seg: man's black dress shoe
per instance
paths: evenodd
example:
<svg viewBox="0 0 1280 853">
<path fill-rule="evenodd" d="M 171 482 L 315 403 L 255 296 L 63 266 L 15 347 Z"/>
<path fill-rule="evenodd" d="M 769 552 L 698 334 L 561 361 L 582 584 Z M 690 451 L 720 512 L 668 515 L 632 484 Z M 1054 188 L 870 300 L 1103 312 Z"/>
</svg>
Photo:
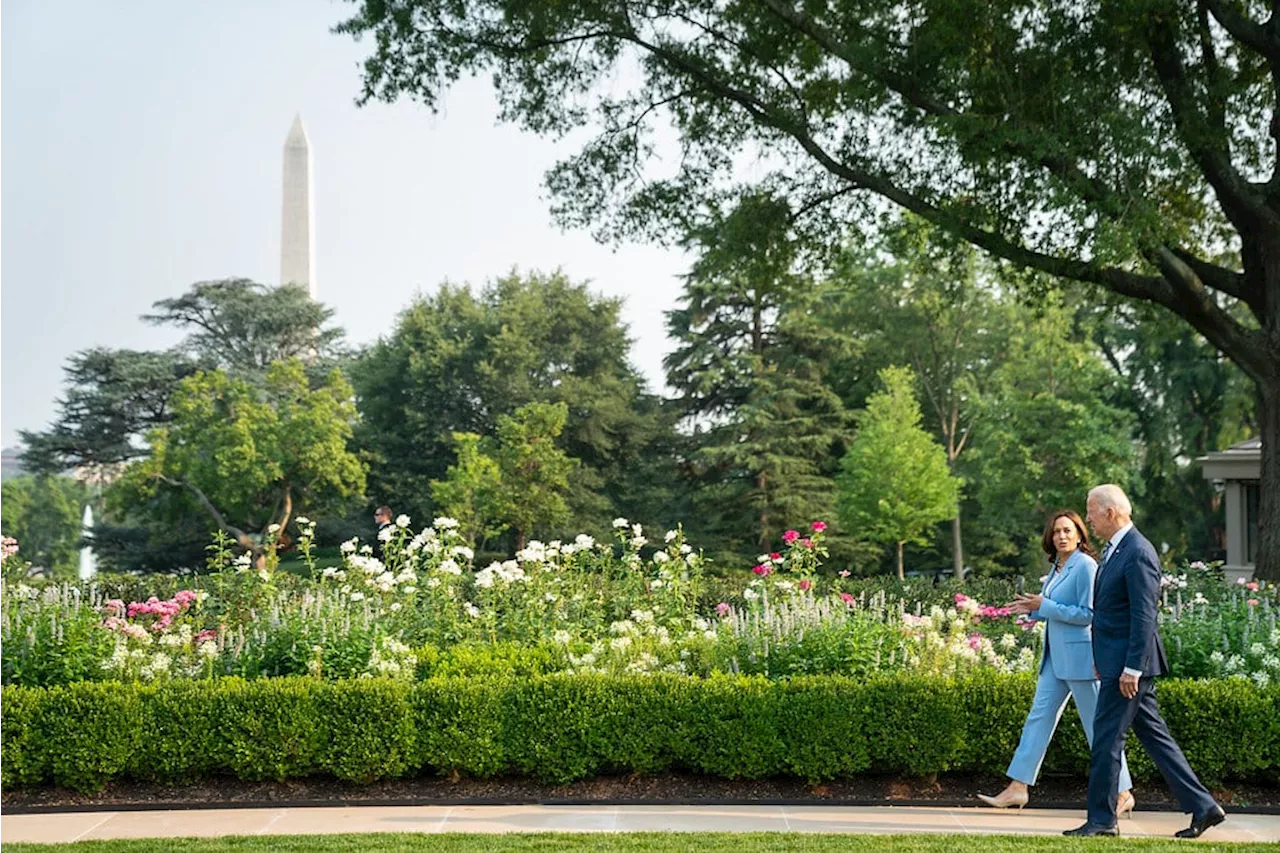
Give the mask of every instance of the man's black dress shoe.
<svg viewBox="0 0 1280 853">
<path fill-rule="evenodd" d="M 1119 836 L 1118 826 L 1115 825 L 1108 827 L 1086 822 L 1082 826 L 1062 832 L 1064 836 L 1084 837 L 1107 836 Z"/>
<path fill-rule="evenodd" d="M 1226 816 L 1224 810 L 1219 806 L 1215 805 L 1213 809 L 1202 816 L 1193 819 L 1189 828 L 1176 832 L 1174 837 L 1196 839 L 1210 828 L 1222 823 Z"/>
</svg>

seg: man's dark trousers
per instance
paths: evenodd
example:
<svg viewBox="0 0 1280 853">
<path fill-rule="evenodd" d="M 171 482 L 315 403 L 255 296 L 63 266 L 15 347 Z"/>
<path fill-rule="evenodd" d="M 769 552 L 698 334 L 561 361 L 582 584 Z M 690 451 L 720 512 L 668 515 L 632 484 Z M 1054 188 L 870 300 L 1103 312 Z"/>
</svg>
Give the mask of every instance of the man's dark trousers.
<svg viewBox="0 0 1280 853">
<path fill-rule="evenodd" d="M 1216 805 L 1210 793 L 1199 780 L 1171 735 L 1157 708 L 1154 679 L 1142 676 L 1139 680 L 1138 694 L 1132 699 L 1125 699 L 1119 689 L 1118 679 L 1102 679 L 1094 726 L 1094 740 L 1089 783 L 1088 822 L 1101 826 L 1114 826 L 1120 761 L 1127 733 L 1130 727 L 1151 757 L 1184 811 L 1198 817 L 1208 813 Z"/>
</svg>

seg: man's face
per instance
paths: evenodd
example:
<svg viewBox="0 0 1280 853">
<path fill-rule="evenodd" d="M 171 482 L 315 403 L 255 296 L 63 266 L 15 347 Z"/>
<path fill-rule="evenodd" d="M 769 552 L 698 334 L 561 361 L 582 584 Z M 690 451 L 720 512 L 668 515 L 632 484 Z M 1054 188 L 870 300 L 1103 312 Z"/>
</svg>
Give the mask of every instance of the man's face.
<svg viewBox="0 0 1280 853">
<path fill-rule="evenodd" d="M 1088 499 L 1086 520 L 1096 535 L 1103 540 L 1108 540 L 1115 533 L 1118 528 L 1114 521 L 1115 507 L 1101 508 L 1095 499 Z"/>
<path fill-rule="evenodd" d="M 389 516 L 383 513 L 375 512 L 374 518 L 375 524 L 380 525 L 390 522 Z"/>
</svg>

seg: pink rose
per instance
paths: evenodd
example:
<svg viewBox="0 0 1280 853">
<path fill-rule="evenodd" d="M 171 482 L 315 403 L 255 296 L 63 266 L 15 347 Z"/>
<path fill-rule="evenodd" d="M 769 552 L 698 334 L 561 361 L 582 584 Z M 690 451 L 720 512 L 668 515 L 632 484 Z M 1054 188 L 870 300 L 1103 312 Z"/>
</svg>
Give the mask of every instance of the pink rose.
<svg viewBox="0 0 1280 853">
<path fill-rule="evenodd" d="M 782 535 L 783 542 L 789 545 L 793 543 L 800 538 L 800 534 L 795 530 L 788 530 Z"/>
<path fill-rule="evenodd" d="M 1258 599 L 1251 598 L 1246 601 L 1249 606 L 1257 606 L 1259 603 Z"/>
<path fill-rule="evenodd" d="M 1249 582 L 1246 586 L 1247 589 L 1251 591 L 1257 591 L 1259 588 L 1259 584 L 1256 582 Z"/>
<path fill-rule="evenodd" d="M 842 601 L 848 605 L 852 606 L 855 600 L 853 595 L 847 592 L 843 592 L 838 595 Z"/>
<path fill-rule="evenodd" d="M 825 522 L 819 521 L 814 521 L 811 526 L 812 531 L 817 532 L 822 532 L 826 530 L 827 526 Z"/>
<path fill-rule="evenodd" d="M 814 541 L 808 538 L 804 538 L 801 543 L 805 548 L 810 549 L 814 548 Z"/>
<path fill-rule="evenodd" d="M 719 616 L 724 617 L 731 611 L 731 605 L 725 602 L 721 602 L 716 606 L 716 610 Z"/>
<path fill-rule="evenodd" d="M 766 564 L 760 564 L 756 566 L 751 570 L 757 575 L 763 577 L 768 576 L 772 570 L 770 566 Z"/>
<path fill-rule="evenodd" d="M 965 595 L 960 593 L 954 593 L 954 601 L 957 605 L 966 602 L 969 598 Z"/>
<path fill-rule="evenodd" d="M 812 587 L 812 582 L 808 580 L 801 580 L 798 584 L 800 591 L 809 591 Z"/>
</svg>

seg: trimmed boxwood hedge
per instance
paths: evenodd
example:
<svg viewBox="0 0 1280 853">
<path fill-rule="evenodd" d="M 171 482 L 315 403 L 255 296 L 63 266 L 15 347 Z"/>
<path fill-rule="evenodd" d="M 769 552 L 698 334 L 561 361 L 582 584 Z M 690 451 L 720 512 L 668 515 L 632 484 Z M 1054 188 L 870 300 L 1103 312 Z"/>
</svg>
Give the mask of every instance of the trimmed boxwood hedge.
<svg viewBox="0 0 1280 853">
<path fill-rule="evenodd" d="M 553 675 L 521 679 L 435 678 L 416 683 L 369 680 L 329 682 L 307 679 L 224 680 L 156 685 L 81 683 L 49 688 L 4 687 L 1 695 L 3 788 L 55 784 L 93 791 L 113 779 L 191 783 L 220 773 L 247 780 L 284 779 L 323 774 L 360 783 L 425 773 L 457 773 L 472 777 L 517 774 L 559 783 L 604 773 L 680 770 L 726 778 L 799 777 L 814 783 L 861 773 L 1002 772 L 1016 745 L 1035 684 L 1028 676 L 987 675 L 957 680 L 901 675 L 862 680 L 820 675 L 781 682 L 739 677 Z M 1161 682 L 1158 689 L 1162 710 L 1193 766 L 1210 784 L 1229 780 L 1280 781 L 1280 687 L 1235 680 Z M 1046 762 L 1046 770 L 1085 774 L 1089 755 L 1079 722 L 1068 710 Z M 1138 778 L 1156 775 L 1144 752 L 1133 742 L 1129 757 Z"/>
</svg>

